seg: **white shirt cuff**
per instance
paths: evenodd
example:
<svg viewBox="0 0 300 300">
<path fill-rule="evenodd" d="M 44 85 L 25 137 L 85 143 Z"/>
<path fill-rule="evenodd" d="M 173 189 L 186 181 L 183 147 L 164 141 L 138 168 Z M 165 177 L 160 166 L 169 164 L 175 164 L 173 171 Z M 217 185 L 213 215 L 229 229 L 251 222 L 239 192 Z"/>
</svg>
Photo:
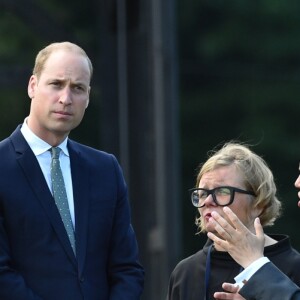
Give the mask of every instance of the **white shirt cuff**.
<svg viewBox="0 0 300 300">
<path fill-rule="evenodd" d="M 240 287 L 238 288 L 242 288 L 246 282 L 250 279 L 252 275 L 258 271 L 262 266 L 270 261 L 267 257 L 261 257 L 252 263 L 245 269 L 239 274 L 234 278 L 236 282 L 236 286 L 237 285 Z"/>
</svg>

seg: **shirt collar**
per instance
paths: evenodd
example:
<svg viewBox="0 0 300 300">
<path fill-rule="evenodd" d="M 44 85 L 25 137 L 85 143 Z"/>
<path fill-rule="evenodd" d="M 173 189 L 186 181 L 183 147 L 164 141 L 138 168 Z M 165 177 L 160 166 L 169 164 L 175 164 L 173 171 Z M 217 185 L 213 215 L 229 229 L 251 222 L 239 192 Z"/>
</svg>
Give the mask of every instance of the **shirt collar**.
<svg viewBox="0 0 300 300">
<path fill-rule="evenodd" d="M 50 145 L 46 142 L 33 133 L 31 129 L 28 127 L 27 123 L 27 119 L 26 117 L 21 128 L 21 131 L 25 139 L 36 156 L 40 155 L 49 150 L 52 146 Z M 67 147 L 67 143 L 68 139 L 67 137 L 62 143 L 57 146 L 62 149 L 62 151 L 65 155 L 69 156 L 69 152 Z"/>
</svg>

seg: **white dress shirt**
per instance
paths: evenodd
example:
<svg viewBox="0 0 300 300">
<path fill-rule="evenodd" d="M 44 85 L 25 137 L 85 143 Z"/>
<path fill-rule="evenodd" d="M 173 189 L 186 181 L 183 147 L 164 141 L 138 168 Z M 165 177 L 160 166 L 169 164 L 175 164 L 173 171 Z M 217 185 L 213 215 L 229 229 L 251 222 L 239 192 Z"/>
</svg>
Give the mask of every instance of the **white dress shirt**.
<svg viewBox="0 0 300 300">
<path fill-rule="evenodd" d="M 49 188 L 52 194 L 51 179 L 50 169 L 51 167 L 51 153 L 49 150 L 52 146 L 47 143 L 34 134 L 30 129 L 27 124 L 27 119 L 25 119 L 23 124 L 21 128 L 21 132 L 35 155 L 37 159 Z M 75 228 L 75 218 L 74 207 L 73 192 L 71 172 L 69 153 L 67 147 L 67 143 L 68 137 L 57 147 L 61 148 L 60 157 L 60 164 L 62 171 L 65 184 L 69 207 L 70 213 L 74 228 Z"/>
<path fill-rule="evenodd" d="M 241 289 L 245 283 L 250 279 L 252 275 L 258 271 L 263 265 L 269 262 L 269 259 L 266 257 L 261 257 L 255 261 L 246 268 L 239 274 L 235 277 L 236 285 L 238 285 Z"/>
</svg>

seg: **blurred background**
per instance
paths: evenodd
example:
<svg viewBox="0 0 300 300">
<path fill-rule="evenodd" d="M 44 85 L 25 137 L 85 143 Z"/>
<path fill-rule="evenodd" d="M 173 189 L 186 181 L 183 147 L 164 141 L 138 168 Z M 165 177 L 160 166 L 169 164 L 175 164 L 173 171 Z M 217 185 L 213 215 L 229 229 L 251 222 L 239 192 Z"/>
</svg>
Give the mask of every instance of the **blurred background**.
<svg viewBox="0 0 300 300">
<path fill-rule="evenodd" d="M 266 232 L 285 233 L 289 235 L 295 248 L 300 249 L 300 239 L 298 233 L 300 212 L 297 208 L 297 193 L 293 184 L 299 172 L 299 160 L 300 141 L 298 120 L 300 112 L 300 33 L 300 2 L 296 0 L 285 1 L 281 0 L 202 0 L 198 1 L 184 0 L 88 0 L 84 1 L 72 0 L 0 0 L 0 112 L 0 139 L 7 137 L 28 114 L 30 101 L 27 95 L 27 85 L 37 52 L 51 42 L 68 40 L 77 43 L 85 49 L 94 64 L 91 99 L 84 121 L 70 136 L 83 143 L 115 154 L 122 165 L 129 189 L 133 223 L 136 231 L 141 253 L 141 260 L 146 270 L 146 282 L 143 300 L 164 299 L 170 273 L 178 261 L 202 248 L 206 237 L 197 235 L 195 224 L 196 210 L 192 207 L 187 190 L 194 186 L 197 168 L 206 158 L 209 151 L 222 143 L 234 139 L 252 145 L 252 149 L 266 160 L 274 174 L 278 189 L 278 194 L 284 205 L 284 213 L 273 227 L 265 228 Z"/>
</svg>

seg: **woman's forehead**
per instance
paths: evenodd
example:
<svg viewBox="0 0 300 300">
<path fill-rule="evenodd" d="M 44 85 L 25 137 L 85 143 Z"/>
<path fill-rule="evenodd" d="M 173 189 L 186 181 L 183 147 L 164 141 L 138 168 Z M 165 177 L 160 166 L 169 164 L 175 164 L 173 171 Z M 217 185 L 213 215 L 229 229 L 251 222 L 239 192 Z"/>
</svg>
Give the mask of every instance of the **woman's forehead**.
<svg viewBox="0 0 300 300">
<path fill-rule="evenodd" d="M 234 165 L 229 165 L 227 166 L 218 166 L 218 167 L 208 171 L 203 174 L 200 180 L 200 182 L 207 181 L 211 181 L 226 182 L 230 182 L 235 183 L 240 182 L 242 177 L 240 173 L 240 170 Z"/>
</svg>

